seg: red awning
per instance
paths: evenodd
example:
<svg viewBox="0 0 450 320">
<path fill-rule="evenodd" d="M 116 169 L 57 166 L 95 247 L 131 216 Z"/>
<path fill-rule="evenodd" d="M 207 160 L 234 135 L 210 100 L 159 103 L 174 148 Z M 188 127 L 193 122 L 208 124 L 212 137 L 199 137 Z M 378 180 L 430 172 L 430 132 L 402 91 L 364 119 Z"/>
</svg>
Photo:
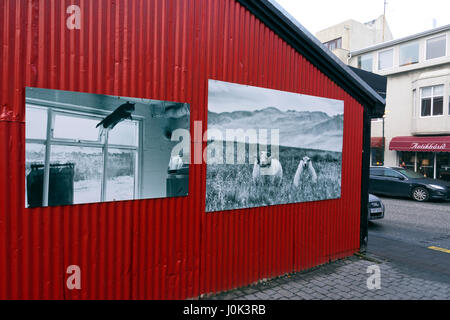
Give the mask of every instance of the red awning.
<svg viewBox="0 0 450 320">
<path fill-rule="evenodd" d="M 384 146 L 384 138 L 382 137 L 371 137 L 371 148 L 383 148 Z"/>
<path fill-rule="evenodd" d="M 450 136 L 429 136 L 425 137 L 413 136 L 406 137 L 396 137 L 391 140 L 389 147 L 390 150 L 405 151 L 428 152 L 450 152 Z"/>
</svg>

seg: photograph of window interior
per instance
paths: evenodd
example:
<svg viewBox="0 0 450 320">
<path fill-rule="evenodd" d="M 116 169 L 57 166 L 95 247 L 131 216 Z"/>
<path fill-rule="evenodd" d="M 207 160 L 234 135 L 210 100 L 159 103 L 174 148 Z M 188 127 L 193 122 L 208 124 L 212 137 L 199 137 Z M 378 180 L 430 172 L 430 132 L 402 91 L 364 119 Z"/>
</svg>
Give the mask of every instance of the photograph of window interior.
<svg viewBox="0 0 450 320">
<path fill-rule="evenodd" d="M 188 196 L 189 162 L 190 155 L 189 142 L 177 136 L 173 138 L 172 133 L 178 129 L 189 133 L 190 109 L 189 104 L 165 101 L 34 88 L 26 88 L 26 137 L 25 204 L 27 208 L 128 200 Z"/>
</svg>

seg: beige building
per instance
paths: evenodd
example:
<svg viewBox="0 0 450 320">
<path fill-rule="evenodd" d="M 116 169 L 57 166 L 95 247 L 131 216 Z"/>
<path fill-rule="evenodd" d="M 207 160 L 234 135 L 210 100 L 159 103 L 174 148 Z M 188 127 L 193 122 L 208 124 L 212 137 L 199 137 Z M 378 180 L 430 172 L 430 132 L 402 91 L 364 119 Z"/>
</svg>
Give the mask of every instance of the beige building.
<svg viewBox="0 0 450 320">
<path fill-rule="evenodd" d="M 342 61 L 347 64 L 349 52 L 353 51 L 386 41 L 392 40 L 393 38 L 387 22 L 383 15 L 382 15 L 376 19 L 366 23 L 361 23 L 354 20 L 348 20 L 325 29 L 317 33 L 316 37 L 325 45 Z"/>
<path fill-rule="evenodd" d="M 349 65 L 382 75 L 387 76 L 386 112 L 383 119 L 372 120 L 372 153 L 371 161 L 372 165 L 405 166 L 426 176 L 443 179 L 450 180 L 450 25 L 441 27 L 400 39 L 386 42 L 350 52 L 348 59 Z"/>
</svg>

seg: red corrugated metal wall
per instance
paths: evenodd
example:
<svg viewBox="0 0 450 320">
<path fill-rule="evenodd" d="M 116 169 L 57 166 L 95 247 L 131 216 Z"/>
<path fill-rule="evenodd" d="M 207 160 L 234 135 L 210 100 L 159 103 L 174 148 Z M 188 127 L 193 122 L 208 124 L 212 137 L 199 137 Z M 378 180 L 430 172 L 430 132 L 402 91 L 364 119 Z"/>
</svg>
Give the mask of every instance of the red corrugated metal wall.
<svg viewBox="0 0 450 320">
<path fill-rule="evenodd" d="M 302 270 L 355 252 L 359 246 L 360 183 L 363 111 L 361 106 L 234 0 L 191 0 L 175 1 L 153 0 L 0 0 L 0 170 L 0 299 L 181 299 L 224 290 L 294 271 Z M 120 202 L 24 210 L 25 166 L 25 86 L 186 102 L 191 104 L 191 129 L 195 121 L 202 121 L 206 131 L 207 115 L 207 79 L 213 79 L 345 100 L 342 199 L 204 214 L 206 165 L 193 165 L 190 174 L 189 197 Z M 82 274 L 82 290 L 66 289 L 66 267 L 79 264 Z M 70 4 L 80 5 L 82 12 L 81 30 L 68 30 L 66 9 Z M 200 143 L 193 137 L 193 148 Z"/>
</svg>

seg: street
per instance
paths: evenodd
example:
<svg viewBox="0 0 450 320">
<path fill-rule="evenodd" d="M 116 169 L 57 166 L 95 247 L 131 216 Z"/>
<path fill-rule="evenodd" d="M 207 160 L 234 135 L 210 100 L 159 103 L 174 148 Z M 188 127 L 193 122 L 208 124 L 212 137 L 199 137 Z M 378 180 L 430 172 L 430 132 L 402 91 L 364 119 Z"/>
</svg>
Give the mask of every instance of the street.
<svg viewBox="0 0 450 320">
<path fill-rule="evenodd" d="M 392 198 L 381 198 L 386 207 L 385 218 L 369 223 L 369 240 L 366 254 L 362 256 L 357 255 L 302 272 L 281 277 L 216 295 L 203 297 L 204 299 L 237 300 L 270 300 L 274 299 L 287 300 L 333 299 L 407 300 L 450 299 L 450 235 L 450 202 L 435 202 L 419 203 L 411 200 Z M 381 285 L 379 290 L 371 290 L 365 285 L 368 277 L 367 269 L 375 266 L 380 267 Z"/>
<path fill-rule="evenodd" d="M 382 200 L 386 207 L 385 218 L 369 222 L 369 239 L 367 252 L 391 262 L 404 271 L 418 277 L 450 283 L 450 227 L 450 202 L 431 202 L 421 203 L 406 199 L 390 198 L 383 197 Z"/>
</svg>

